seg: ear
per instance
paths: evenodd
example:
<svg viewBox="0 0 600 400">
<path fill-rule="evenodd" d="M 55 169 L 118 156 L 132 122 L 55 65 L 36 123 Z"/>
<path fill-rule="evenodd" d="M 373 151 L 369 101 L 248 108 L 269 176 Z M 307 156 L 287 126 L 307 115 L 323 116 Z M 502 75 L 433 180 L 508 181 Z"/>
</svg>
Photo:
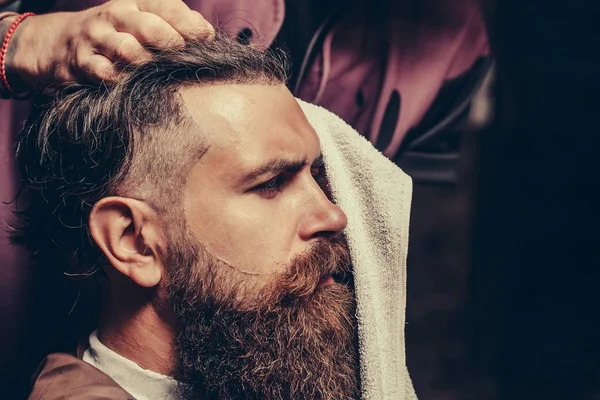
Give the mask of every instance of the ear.
<svg viewBox="0 0 600 400">
<path fill-rule="evenodd" d="M 160 249 L 164 249 L 166 245 L 160 220 L 153 208 L 146 203 L 138 200 L 120 197 L 108 197 L 100 200 L 94 205 L 89 218 L 89 226 L 92 237 L 115 269 L 141 286 L 146 287 L 156 286 L 160 282 L 163 272 L 163 265 L 160 255 Z"/>
</svg>

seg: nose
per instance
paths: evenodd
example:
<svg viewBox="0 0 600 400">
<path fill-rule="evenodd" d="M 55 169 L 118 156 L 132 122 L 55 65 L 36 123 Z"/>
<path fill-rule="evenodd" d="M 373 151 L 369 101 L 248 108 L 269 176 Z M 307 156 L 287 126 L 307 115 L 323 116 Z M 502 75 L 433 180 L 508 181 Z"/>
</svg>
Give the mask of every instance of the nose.
<svg viewBox="0 0 600 400">
<path fill-rule="evenodd" d="M 316 204 L 314 203 L 301 226 L 300 233 L 302 239 L 306 241 L 317 238 L 334 238 L 342 234 L 347 225 L 347 216 L 337 205 L 331 202 L 323 192 L 319 190 L 318 198 Z"/>
</svg>

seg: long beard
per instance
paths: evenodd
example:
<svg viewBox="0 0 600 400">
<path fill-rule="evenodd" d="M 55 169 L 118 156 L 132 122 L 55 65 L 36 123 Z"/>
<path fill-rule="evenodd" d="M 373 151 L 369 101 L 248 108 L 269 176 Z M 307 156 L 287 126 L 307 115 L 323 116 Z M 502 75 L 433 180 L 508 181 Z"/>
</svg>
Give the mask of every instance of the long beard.
<svg viewBox="0 0 600 400">
<path fill-rule="evenodd" d="M 355 399 L 359 397 L 358 350 L 355 313 L 355 302 L 351 284 L 337 283 L 322 287 L 318 284 L 325 276 L 349 274 L 350 267 L 348 249 L 340 242 L 331 242 L 322 240 L 308 253 L 297 258 L 286 272 L 273 282 L 260 289 L 251 285 L 232 282 L 232 271 L 197 246 L 194 251 L 196 259 L 203 258 L 201 265 L 208 265 L 200 271 L 198 264 L 189 262 L 190 254 L 179 254 L 170 261 L 178 263 L 178 273 L 172 275 L 169 286 L 171 305 L 175 313 L 180 329 L 175 341 L 178 360 L 174 376 L 180 383 L 181 396 L 186 399 Z M 188 259 L 187 272 L 181 268 L 184 259 Z"/>
</svg>

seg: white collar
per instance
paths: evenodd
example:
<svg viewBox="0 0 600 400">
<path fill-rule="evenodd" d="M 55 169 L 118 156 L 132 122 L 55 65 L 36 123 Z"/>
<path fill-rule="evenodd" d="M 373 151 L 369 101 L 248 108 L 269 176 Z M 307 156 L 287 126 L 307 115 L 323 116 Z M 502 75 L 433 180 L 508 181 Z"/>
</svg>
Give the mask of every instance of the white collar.
<svg viewBox="0 0 600 400">
<path fill-rule="evenodd" d="M 100 370 L 109 376 L 137 400 L 179 400 L 177 393 L 177 381 L 170 377 L 160 374 L 156 372 L 144 369 L 134 362 L 118 354 L 101 343 L 97 335 L 97 331 L 94 331 L 89 337 L 89 342 L 90 346 L 84 353 L 83 360 Z"/>
</svg>

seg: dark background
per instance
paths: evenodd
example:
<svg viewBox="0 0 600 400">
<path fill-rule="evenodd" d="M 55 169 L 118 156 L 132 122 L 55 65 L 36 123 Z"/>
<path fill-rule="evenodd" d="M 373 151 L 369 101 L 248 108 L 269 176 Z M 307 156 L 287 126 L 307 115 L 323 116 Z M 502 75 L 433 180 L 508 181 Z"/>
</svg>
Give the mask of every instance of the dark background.
<svg viewBox="0 0 600 400">
<path fill-rule="evenodd" d="M 481 137 L 477 208 L 472 239 L 473 258 L 470 289 L 470 338 L 471 367 L 476 371 L 487 371 L 494 380 L 498 399 L 600 399 L 600 325 L 598 312 L 600 288 L 600 185 L 599 128 L 600 14 L 597 2 L 578 0 L 566 1 L 498 0 L 488 3 L 491 36 L 498 66 L 497 101 L 497 118 L 494 126 Z"/>
</svg>

